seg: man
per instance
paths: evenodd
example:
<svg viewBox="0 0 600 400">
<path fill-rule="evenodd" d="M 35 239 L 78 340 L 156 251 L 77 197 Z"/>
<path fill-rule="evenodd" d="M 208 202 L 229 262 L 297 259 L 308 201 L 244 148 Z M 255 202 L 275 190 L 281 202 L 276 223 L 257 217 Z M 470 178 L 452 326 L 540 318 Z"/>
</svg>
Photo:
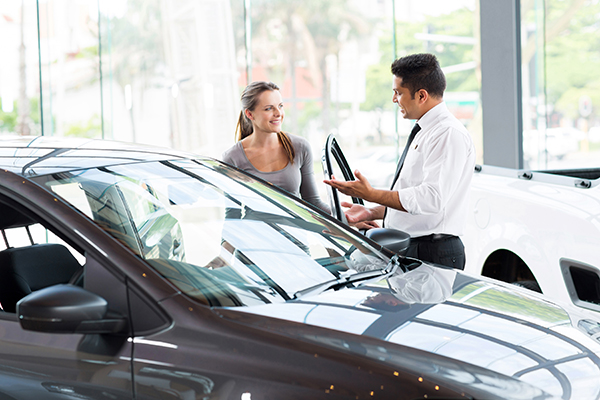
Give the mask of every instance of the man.
<svg viewBox="0 0 600 400">
<path fill-rule="evenodd" d="M 465 260 L 464 247 L 459 237 L 463 232 L 467 214 L 469 188 L 475 163 L 475 151 L 469 132 L 448 110 L 443 100 L 443 93 L 446 87 L 445 77 L 435 56 L 431 54 L 413 54 L 392 62 L 393 84 L 393 102 L 399 106 L 404 119 L 417 120 L 399 163 L 394 182 L 390 190 L 374 189 L 359 171 L 355 172 L 356 180 L 347 182 L 334 179 L 323 181 L 345 194 L 360 198 L 379 205 L 371 208 L 343 202 L 342 206 L 347 207 L 346 216 L 349 223 L 373 226 L 373 220 L 383 219 L 385 227 L 401 230 L 411 234 L 411 242 L 407 256 L 464 270 Z"/>
</svg>

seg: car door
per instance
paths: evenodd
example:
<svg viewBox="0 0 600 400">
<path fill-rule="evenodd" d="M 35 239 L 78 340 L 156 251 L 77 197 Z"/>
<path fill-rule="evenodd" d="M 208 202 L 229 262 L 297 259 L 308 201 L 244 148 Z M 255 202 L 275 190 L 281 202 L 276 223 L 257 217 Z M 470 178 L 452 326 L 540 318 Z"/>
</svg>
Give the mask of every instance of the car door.
<svg viewBox="0 0 600 400">
<path fill-rule="evenodd" d="M 325 179 L 330 179 L 335 176 L 336 179 L 343 179 L 347 181 L 354 180 L 354 175 L 338 143 L 333 134 L 330 134 L 327 138 L 322 154 L 322 166 Z M 347 221 L 343 210 L 341 206 L 341 200 L 363 205 L 364 203 L 362 199 L 354 197 L 349 198 L 327 184 L 327 192 L 333 217 L 347 224 Z"/>
<path fill-rule="evenodd" d="M 16 298 L 7 294 L 25 286 L 24 292 L 45 286 L 44 280 L 51 286 L 70 283 L 82 286 L 89 290 L 102 286 L 110 309 L 121 308 L 120 313 L 127 310 L 127 288 L 124 278 L 105 268 L 105 259 L 95 246 L 71 242 L 74 232 L 66 232 L 64 227 L 50 223 L 52 213 L 56 218 L 61 216 L 54 203 L 58 204 L 57 199 L 40 189 L 30 186 L 28 196 L 0 195 L 0 220 L 5 249 L 0 250 L 0 276 L 3 304 L 0 313 L 0 398 L 37 399 L 129 399 L 133 397 L 130 362 L 132 353 L 132 344 L 127 333 L 117 336 L 112 335 L 49 333 L 23 329 L 15 310 L 19 306 L 12 303 Z M 10 179 L 4 179 L 0 192 L 9 193 Z M 45 208 L 49 214 L 40 213 Z M 68 264 L 71 269 L 63 268 Z"/>
</svg>

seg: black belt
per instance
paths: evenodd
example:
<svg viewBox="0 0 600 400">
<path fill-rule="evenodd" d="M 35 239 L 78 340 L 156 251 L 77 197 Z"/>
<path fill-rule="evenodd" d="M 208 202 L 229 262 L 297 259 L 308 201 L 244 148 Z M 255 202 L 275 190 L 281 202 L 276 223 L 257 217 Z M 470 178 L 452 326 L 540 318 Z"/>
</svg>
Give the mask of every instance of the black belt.
<svg viewBox="0 0 600 400">
<path fill-rule="evenodd" d="M 417 237 L 411 237 L 410 240 L 411 242 L 426 241 L 434 242 L 439 241 L 443 241 L 458 238 L 458 236 L 446 234 L 431 234 L 429 235 Z"/>
</svg>

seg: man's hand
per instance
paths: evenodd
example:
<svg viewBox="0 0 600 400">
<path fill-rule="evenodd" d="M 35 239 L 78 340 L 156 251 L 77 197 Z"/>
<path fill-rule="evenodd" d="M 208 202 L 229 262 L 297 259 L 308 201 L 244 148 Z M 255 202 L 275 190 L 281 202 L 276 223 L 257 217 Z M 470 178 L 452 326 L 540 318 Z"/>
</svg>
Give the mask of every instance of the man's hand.
<svg viewBox="0 0 600 400">
<path fill-rule="evenodd" d="M 353 226 L 359 230 L 361 231 L 364 230 L 368 230 L 374 228 L 378 228 L 380 227 L 378 223 L 374 221 L 364 221 L 362 222 L 356 223 L 351 226 Z"/>
<path fill-rule="evenodd" d="M 362 205 L 345 202 L 341 202 L 342 207 L 349 208 L 345 212 L 346 218 L 349 224 L 360 230 L 367 230 L 381 227 L 374 221 L 369 219 L 373 219 L 373 213 L 371 209 L 367 208 Z"/>
<path fill-rule="evenodd" d="M 350 203 L 346 202 L 341 202 L 340 205 L 348 209 L 344 211 L 347 220 L 350 225 L 354 225 L 360 223 L 371 220 L 371 210 L 363 205 Z"/>
<path fill-rule="evenodd" d="M 349 203 L 342 203 L 342 206 L 351 208 L 345 213 L 349 224 L 354 224 L 365 221 L 372 221 L 378 219 L 382 219 L 384 216 L 385 207 L 393 208 L 402 211 L 406 211 L 399 199 L 397 191 L 388 190 L 374 189 L 363 175 L 356 169 L 355 174 L 356 180 L 352 181 L 343 181 L 337 180 L 333 175 L 331 180 L 325 179 L 323 182 L 338 190 L 340 192 L 348 196 L 360 198 L 372 203 L 381 205 L 373 208 L 368 208 L 362 207 L 362 211 L 353 210 L 353 206 Z M 367 212 L 371 216 L 365 217 L 362 212 Z M 356 214 L 358 219 L 354 219 Z"/>
<path fill-rule="evenodd" d="M 371 193 L 373 189 L 367 179 L 357 170 L 354 173 L 356 180 L 352 181 L 345 181 L 337 180 L 333 176 L 331 180 L 324 180 L 323 182 L 338 190 L 342 193 L 349 196 L 363 199 L 369 201 Z"/>
</svg>

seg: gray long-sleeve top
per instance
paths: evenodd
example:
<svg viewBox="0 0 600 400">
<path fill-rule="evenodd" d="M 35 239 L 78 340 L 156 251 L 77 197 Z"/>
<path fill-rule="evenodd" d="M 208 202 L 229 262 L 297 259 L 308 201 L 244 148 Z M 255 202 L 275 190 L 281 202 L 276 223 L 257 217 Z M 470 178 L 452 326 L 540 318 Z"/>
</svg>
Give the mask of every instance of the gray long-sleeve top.
<svg viewBox="0 0 600 400">
<path fill-rule="evenodd" d="M 223 161 L 278 186 L 312 204 L 330 214 L 330 207 L 321 200 L 317 190 L 314 173 L 312 153 L 309 143 L 303 138 L 298 136 L 287 134 L 291 141 L 295 152 L 295 156 L 293 164 L 289 163 L 281 170 L 270 172 L 262 172 L 255 168 L 248 159 L 242 145 L 241 141 L 239 141 L 223 153 L 222 158 Z"/>
</svg>

